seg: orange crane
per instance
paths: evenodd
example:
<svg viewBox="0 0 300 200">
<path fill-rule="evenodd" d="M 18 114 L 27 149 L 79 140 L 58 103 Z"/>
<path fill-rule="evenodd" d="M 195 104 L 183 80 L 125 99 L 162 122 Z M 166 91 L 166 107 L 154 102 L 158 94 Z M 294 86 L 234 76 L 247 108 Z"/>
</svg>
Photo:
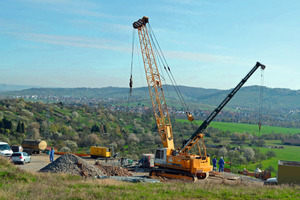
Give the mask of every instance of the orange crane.
<svg viewBox="0 0 300 200">
<path fill-rule="evenodd" d="M 157 167 L 150 171 L 150 176 L 158 176 L 170 178 L 185 179 L 195 181 L 198 179 L 203 179 L 208 177 L 208 173 L 213 170 L 210 164 L 210 158 L 207 154 L 203 139 L 204 135 L 203 132 L 209 124 L 218 114 L 254 72 L 260 67 L 263 69 L 266 67 L 258 62 L 246 76 L 232 91 L 224 100 L 210 115 L 195 132 L 189 139 L 185 141 L 182 147 L 178 149 L 174 149 L 174 143 L 171 123 L 164 94 L 159 71 L 153 50 L 147 26 L 149 19 L 148 17 L 144 17 L 133 23 L 133 28 L 138 30 L 140 44 L 144 65 L 145 71 L 156 122 L 161 139 L 163 144 L 163 148 L 157 148 L 155 155 L 155 166 Z M 199 155 L 192 154 L 188 154 L 189 150 L 197 143 L 199 150 Z M 199 143 L 200 138 L 202 142 L 203 154 L 201 154 L 201 149 Z M 191 120 L 191 116 L 187 113 L 188 116 Z"/>
</svg>

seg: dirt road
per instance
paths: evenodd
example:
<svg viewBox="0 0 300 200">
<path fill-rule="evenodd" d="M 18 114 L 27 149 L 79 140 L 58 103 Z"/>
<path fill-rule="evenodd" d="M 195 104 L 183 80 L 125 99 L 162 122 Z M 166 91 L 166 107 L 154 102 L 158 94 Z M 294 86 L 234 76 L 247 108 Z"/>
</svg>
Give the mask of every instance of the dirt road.
<svg viewBox="0 0 300 200">
<path fill-rule="evenodd" d="M 50 162 L 49 155 L 43 154 L 39 154 L 41 155 L 31 155 L 31 162 L 24 165 L 16 164 L 16 166 L 17 166 L 24 170 L 31 172 L 36 172 L 40 170 L 42 168 L 49 164 L 50 164 Z M 58 158 L 60 156 L 54 155 L 54 159 Z"/>
<path fill-rule="evenodd" d="M 50 164 L 50 162 L 49 155 L 44 154 L 40 154 L 38 155 L 31 155 L 31 162 L 24 165 L 17 164 L 15 165 L 22 169 L 23 169 L 30 172 L 36 172 L 38 171 L 49 164 Z M 88 157 L 82 157 L 84 160 L 91 164 L 95 164 L 96 160 Z M 118 165 L 118 160 L 108 160 L 107 164 L 110 165 Z M 102 164 L 106 164 L 105 160 L 97 160 L 99 162 Z M 54 160 L 61 156 L 59 155 L 54 155 Z"/>
</svg>

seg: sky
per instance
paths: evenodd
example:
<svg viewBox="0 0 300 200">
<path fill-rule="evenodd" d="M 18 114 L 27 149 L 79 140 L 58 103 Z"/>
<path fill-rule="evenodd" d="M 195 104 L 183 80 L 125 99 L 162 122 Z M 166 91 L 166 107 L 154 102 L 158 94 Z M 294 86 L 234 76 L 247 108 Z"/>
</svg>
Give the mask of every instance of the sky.
<svg viewBox="0 0 300 200">
<path fill-rule="evenodd" d="M 250 71 L 257 61 L 267 66 L 263 73 L 263 81 L 260 69 L 255 72 L 245 85 L 262 85 L 273 88 L 289 88 L 295 90 L 300 90 L 300 1 L 296 0 L 225 0 L 154 0 L 150 1 L 122 0 L 109 1 L 105 0 L 0 0 L 0 84 L 26 85 L 44 87 L 62 87 L 66 88 L 81 87 L 97 88 L 110 86 L 119 87 L 128 87 L 131 68 L 131 61 L 132 47 L 134 47 L 133 66 L 133 81 L 134 87 L 147 86 L 137 33 L 133 31 L 132 23 L 145 16 L 149 17 L 150 24 L 178 85 L 207 88 L 228 89 L 235 87 L 244 76 Z"/>
</svg>

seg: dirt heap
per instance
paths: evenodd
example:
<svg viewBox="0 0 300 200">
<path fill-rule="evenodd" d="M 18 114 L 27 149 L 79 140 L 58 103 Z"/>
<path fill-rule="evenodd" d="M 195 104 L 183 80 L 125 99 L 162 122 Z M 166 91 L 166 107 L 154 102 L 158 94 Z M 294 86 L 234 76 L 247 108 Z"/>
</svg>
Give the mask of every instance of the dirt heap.
<svg viewBox="0 0 300 200">
<path fill-rule="evenodd" d="M 120 167 L 116 166 L 111 166 L 103 165 L 98 161 L 96 161 L 95 166 L 106 175 L 109 176 L 132 176 L 132 173 L 130 172 L 125 168 Z"/>
<path fill-rule="evenodd" d="M 106 175 L 98 168 L 86 162 L 86 161 L 79 157 L 75 155 L 71 154 L 64 154 L 58 158 L 53 162 L 38 171 L 41 172 L 60 173 L 64 173 L 83 176 L 85 177 L 89 177 L 102 176 Z"/>
</svg>

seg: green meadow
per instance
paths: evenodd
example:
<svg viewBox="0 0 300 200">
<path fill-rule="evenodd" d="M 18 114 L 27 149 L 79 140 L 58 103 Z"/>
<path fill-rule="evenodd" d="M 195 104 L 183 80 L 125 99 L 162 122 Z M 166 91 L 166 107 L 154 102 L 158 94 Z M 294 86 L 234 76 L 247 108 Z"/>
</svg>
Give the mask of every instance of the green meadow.
<svg viewBox="0 0 300 200">
<path fill-rule="evenodd" d="M 266 145 L 269 146 L 283 146 L 283 149 L 276 148 L 262 147 L 253 147 L 257 149 L 262 153 L 265 154 L 269 151 L 271 151 L 275 152 L 276 156 L 277 157 L 272 157 L 272 158 L 261 161 L 262 169 L 265 169 L 269 167 L 269 166 L 273 166 L 277 172 L 278 168 L 278 160 L 291 161 L 296 161 L 300 162 L 300 146 L 298 146 L 282 145 L 280 140 L 266 140 Z M 259 162 L 256 163 L 248 164 L 247 169 L 251 171 L 255 170 L 257 165 Z M 241 169 L 246 168 L 246 165 L 243 165 L 240 167 Z M 272 173 L 273 178 L 275 175 L 276 177 L 276 173 Z M 230 166 L 225 166 L 228 167 Z"/>
<path fill-rule="evenodd" d="M 229 130 L 227 131 L 242 133 L 246 132 L 257 135 L 259 134 L 258 131 L 258 125 L 250 124 L 238 123 L 218 122 L 211 122 L 209 126 L 214 128 L 218 128 L 220 130 L 225 131 Z M 298 128 L 288 128 L 272 126 L 266 126 L 262 125 L 261 128 L 261 134 L 284 133 L 282 134 L 295 134 L 300 133 L 300 129 Z M 188 120 L 177 119 L 177 121 L 182 122 L 188 122 Z M 201 125 L 203 121 L 197 121 L 194 123 L 198 123 L 196 124 Z"/>
</svg>

